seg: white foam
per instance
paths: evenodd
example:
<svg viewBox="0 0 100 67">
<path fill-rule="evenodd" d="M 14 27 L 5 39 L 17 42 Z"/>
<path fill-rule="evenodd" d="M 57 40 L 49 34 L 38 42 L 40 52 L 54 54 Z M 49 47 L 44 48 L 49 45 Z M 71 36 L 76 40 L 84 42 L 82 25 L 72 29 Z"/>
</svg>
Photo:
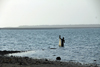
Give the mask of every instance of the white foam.
<svg viewBox="0 0 100 67">
<path fill-rule="evenodd" d="M 8 56 L 23 56 L 21 57 L 26 56 L 30 56 L 30 55 L 35 53 L 35 51 L 28 51 L 26 52 L 16 53 L 8 54 Z"/>
</svg>

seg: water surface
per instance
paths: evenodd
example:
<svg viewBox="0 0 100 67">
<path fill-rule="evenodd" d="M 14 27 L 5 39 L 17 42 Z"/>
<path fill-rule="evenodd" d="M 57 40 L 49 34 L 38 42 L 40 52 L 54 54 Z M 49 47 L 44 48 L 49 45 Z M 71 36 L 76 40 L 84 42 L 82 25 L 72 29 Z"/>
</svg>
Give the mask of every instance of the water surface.
<svg viewBox="0 0 100 67">
<path fill-rule="evenodd" d="M 46 58 L 54 60 L 56 60 L 56 57 L 59 56 L 62 58 L 62 61 L 67 61 L 72 60 L 77 62 L 86 63 L 93 63 L 94 60 L 97 60 L 97 63 L 100 64 L 100 28 L 78 28 L 74 29 L 34 29 L 26 30 L 28 29 L 20 30 L 0 30 L 0 50 L 15 50 L 26 51 L 30 51 L 28 52 L 19 54 L 15 54 L 13 55 L 20 56 L 26 56 L 36 58 Z M 59 42 L 59 34 L 60 36 L 65 38 L 65 47 L 59 48 L 58 44 Z M 57 48 L 55 49 L 49 49 L 51 48 Z"/>
</svg>

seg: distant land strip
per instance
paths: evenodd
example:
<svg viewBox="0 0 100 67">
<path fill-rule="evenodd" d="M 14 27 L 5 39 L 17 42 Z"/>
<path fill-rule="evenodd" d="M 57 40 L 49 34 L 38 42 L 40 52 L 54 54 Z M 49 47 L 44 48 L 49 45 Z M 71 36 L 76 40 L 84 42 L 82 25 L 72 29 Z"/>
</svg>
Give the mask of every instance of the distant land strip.
<svg viewBox="0 0 100 67">
<path fill-rule="evenodd" d="M 1 29 L 60 29 L 73 28 L 100 28 L 100 24 L 91 24 L 87 25 L 37 25 L 29 26 L 25 25 L 17 27 L 8 27 L 0 28 Z"/>
</svg>

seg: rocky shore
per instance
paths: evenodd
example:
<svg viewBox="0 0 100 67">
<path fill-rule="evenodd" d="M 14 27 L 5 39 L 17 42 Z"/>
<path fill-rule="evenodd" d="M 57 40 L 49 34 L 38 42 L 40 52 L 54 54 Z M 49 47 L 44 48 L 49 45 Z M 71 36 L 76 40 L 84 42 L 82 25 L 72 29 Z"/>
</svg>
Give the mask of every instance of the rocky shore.
<svg viewBox="0 0 100 67">
<path fill-rule="evenodd" d="M 70 62 L 62 62 L 59 60 L 51 61 L 47 59 L 34 59 L 27 57 L 19 57 L 9 56 L 11 57 L 7 56 L 6 55 L 6 54 L 13 53 L 22 52 L 20 51 L 0 51 L 0 67 L 100 67 L 100 66 L 99 66 L 92 64 L 84 64 L 72 62 L 68 61 Z"/>
<path fill-rule="evenodd" d="M 5 51 L 0 51 L 0 55 L 2 55 L 2 56 L 7 54 L 14 53 L 23 52 L 21 51 L 9 51 L 3 50 Z"/>
</svg>

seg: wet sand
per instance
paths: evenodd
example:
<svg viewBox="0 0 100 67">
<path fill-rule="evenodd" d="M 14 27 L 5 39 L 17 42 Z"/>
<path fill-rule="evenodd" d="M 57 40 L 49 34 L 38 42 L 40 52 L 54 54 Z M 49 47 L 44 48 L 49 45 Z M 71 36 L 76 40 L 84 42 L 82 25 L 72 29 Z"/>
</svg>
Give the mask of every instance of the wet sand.
<svg viewBox="0 0 100 67">
<path fill-rule="evenodd" d="M 51 61 L 47 59 L 34 59 L 27 57 L 17 57 L 11 56 L 9 57 L 5 55 L 11 53 L 16 53 L 21 52 L 23 51 L 0 51 L 0 67 L 100 67 L 100 66 L 97 66 L 93 64 L 87 64 L 89 65 L 84 64 L 84 65 L 80 63 L 70 62 L 71 61 L 67 62 L 62 62 L 57 60 L 53 61 Z"/>
</svg>

